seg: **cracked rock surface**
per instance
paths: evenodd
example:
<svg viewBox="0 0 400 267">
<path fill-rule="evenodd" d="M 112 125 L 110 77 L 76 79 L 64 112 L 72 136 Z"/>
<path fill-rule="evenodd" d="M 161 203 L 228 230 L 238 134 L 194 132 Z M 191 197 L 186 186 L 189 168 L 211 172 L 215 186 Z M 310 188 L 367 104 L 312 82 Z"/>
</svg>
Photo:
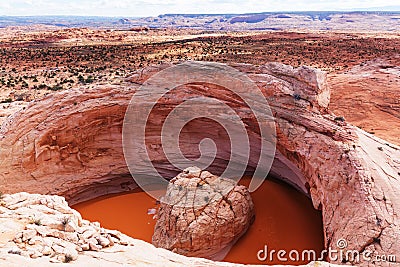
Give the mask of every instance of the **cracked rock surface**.
<svg viewBox="0 0 400 267">
<path fill-rule="evenodd" d="M 254 219 L 255 214 L 254 207 L 250 194 L 245 186 L 237 185 L 232 180 L 224 179 L 195 167 L 189 167 L 170 181 L 166 194 L 160 206 L 152 242 L 155 246 L 165 248 L 182 255 L 204 257 L 216 260 L 222 260 L 231 247 L 241 235 L 245 233 Z"/>
<path fill-rule="evenodd" d="M 63 197 L 56 196 L 22 193 L 4 195 L 0 201 L 0 266 L 13 267 L 36 267 L 79 266 L 92 267 L 149 266 L 200 266 L 205 267 L 210 266 L 244 266 L 244 265 L 222 262 L 214 262 L 207 259 L 186 257 L 161 248 L 157 248 L 150 244 L 127 236 L 117 231 L 102 228 L 99 223 L 84 220 L 78 212 L 70 208 Z M 312 262 L 306 266 L 335 266 L 327 263 Z"/>
<path fill-rule="evenodd" d="M 91 222 L 84 220 L 78 212 L 70 208 L 64 198 L 57 196 L 51 196 L 35 194 L 21 193 L 4 196 L 1 201 L 0 212 L 0 230 L 2 234 L 1 242 L 6 245 L 2 248 L 9 251 L 5 253 L 24 256 L 32 258 L 48 257 L 50 262 L 69 262 L 78 259 L 78 254 L 84 251 L 99 251 L 104 248 L 111 247 L 117 244 L 124 246 L 130 245 L 128 237 L 117 231 L 109 230 L 100 227 L 99 222 Z"/>
</svg>

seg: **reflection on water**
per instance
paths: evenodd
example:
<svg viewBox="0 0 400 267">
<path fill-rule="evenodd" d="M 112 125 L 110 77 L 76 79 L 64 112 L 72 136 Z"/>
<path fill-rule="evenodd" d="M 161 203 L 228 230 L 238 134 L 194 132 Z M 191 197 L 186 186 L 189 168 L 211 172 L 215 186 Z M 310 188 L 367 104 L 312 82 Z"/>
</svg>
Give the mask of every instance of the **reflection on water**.
<svg viewBox="0 0 400 267">
<path fill-rule="evenodd" d="M 312 249 L 316 251 L 318 255 L 323 248 L 322 220 L 320 212 L 313 209 L 310 199 L 285 184 L 275 181 L 267 180 L 262 185 L 252 196 L 256 211 L 255 221 L 248 231 L 232 248 L 226 257 L 224 261 L 253 264 L 302 264 L 308 261 L 285 262 L 279 261 L 275 255 L 272 262 L 268 259 L 260 262 L 257 258 L 257 252 L 267 246 L 269 251 L 283 249 L 289 251 L 295 249 L 299 251 Z M 143 192 L 132 193 L 106 196 L 78 204 L 73 207 L 81 213 L 84 218 L 93 221 L 99 221 L 104 228 L 116 229 L 135 238 L 150 242 L 154 229 L 155 221 L 151 210 L 158 207 L 155 200 Z M 247 185 L 251 179 L 242 179 L 240 183 Z"/>
</svg>

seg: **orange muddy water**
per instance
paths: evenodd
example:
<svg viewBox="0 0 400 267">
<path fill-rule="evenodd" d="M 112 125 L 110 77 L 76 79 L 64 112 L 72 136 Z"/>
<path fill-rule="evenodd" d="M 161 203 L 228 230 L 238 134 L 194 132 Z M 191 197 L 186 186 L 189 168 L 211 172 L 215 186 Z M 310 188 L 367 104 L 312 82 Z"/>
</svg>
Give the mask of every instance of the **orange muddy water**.
<svg viewBox="0 0 400 267">
<path fill-rule="evenodd" d="M 323 248 L 322 218 L 320 213 L 313 208 L 311 200 L 291 187 L 281 182 L 267 179 L 258 190 L 254 192 L 252 196 L 256 211 L 256 219 L 246 234 L 242 236 L 232 248 L 224 260 L 231 262 L 253 264 L 290 264 L 297 265 L 309 262 L 307 255 L 302 261 L 302 250 L 315 250 L 318 257 Z M 99 198 L 72 206 L 81 213 L 83 218 L 93 221 L 99 221 L 104 228 L 116 229 L 132 237 L 150 242 L 155 225 L 155 221 L 150 211 L 157 208 L 157 204 L 155 200 L 143 192 L 134 192 L 125 194 L 111 195 Z M 286 254 L 279 259 L 277 255 L 278 250 L 285 250 Z M 240 183 L 248 185 L 250 179 L 243 178 Z M 290 261 L 289 252 L 292 257 Z M 274 249 L 275 253 L 270 253 Z"/>
</svg>

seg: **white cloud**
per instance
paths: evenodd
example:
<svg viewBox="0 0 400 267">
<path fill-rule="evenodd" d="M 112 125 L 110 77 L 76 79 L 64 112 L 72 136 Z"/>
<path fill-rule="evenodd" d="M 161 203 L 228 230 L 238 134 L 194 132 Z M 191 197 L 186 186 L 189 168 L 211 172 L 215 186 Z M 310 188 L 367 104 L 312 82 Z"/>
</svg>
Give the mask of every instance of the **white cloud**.
<svg viewBox="0 0 400 267">
<path fill-rule="evenodd" d="M 317 10 L 347 10 L 359 8 L 364 8 L 388 6 L 393 5 L 393 2 L 388 0 L 360 0 L 356 1 L 348 0 L 288 0 L 284 1 L 272 0 L 249 0 L 245 1 L 241 0 L 194 0 L 190 1 L 184 0 L 105 0 L 98 1 L 94 0 L 16 0 L 12 1 L 4 0 L 0 0 L 0 14 L 9 15 L 88 15 L 131 16 L 154 16 L 167 13 L 238 13 L 272 11 L 294 11 Z"/>
</svg>

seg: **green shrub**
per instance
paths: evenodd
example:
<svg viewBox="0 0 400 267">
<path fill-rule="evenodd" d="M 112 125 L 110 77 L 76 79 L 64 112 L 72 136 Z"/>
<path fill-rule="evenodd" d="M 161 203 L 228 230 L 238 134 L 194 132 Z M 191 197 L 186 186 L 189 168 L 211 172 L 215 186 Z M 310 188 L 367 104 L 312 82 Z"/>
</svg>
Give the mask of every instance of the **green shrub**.
<svg viewBox="0 0 400 267">
<path fill-rule="evenodd" d="M 85 81 L 85 83 L 93 83 L 94 80 L 92 76 L 89 76 Z"/>
<path fill-rule="evenodd" d="M 46 89 L 49 87 L 45 84 L 40 84 L 38 87 L 38 89 Z"/>
<path fill-rule="evenodd" d="M 0 102 L 1 103 L 10 103 L 14 101 L 10 98 L 8 98 Z"/>
<path fill-rule="evenodd" d="M 49 90 L 56 91 L 63 90 L 64 89 L 63 86 L 62 86 L 58 84 L 54 86 L 49 88 Z"/>
</svg>

